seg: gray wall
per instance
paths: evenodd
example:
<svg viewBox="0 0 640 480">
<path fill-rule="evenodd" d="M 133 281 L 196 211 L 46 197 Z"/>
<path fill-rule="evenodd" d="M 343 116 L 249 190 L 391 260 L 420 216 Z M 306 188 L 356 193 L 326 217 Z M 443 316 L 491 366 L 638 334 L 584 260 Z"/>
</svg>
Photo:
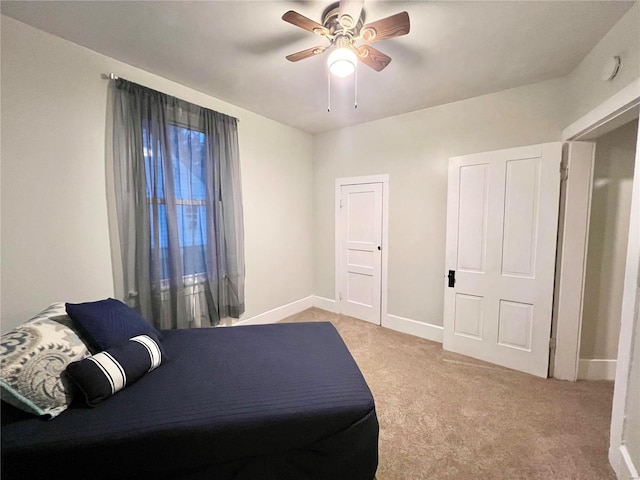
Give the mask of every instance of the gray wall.
<svg viewBox="0 0 640 480">
<path fill-rule="evenodd" d="M 640 22 L 640 4 L 635 4 L 567 77 L 478 97 L 365 124 L 316 135 L 314 143 L 315 262 L 314 291 L 316 295 L 332 299 L 334 295 L 334 178 L 390 173 L 389 234 L 388 313 L 433 325 L 442 325 L 447 159 L 452 156 L 550 141 L 559 140 L 563 129 L 640 76 L 640 38 L 637 27 Z M 614 55 L 622 56 L 623 67 L 614 81 L 602 82 L 600 75 L 604 61 Z"/>
<path fill-rule="evenodd" d="M 584 359 L 616 359 L 618 342 L 628 235 L 638 124 L 636 120 L 597 139 L 593 183 L 586 272 L 580 357 Z"/>
<path fill-rule="evenodd" d="M 54 301 L 88 301 L 114 295 L 113 261 L 110 253 L 105 162 L 105 136 L 107 108 L 107 82 L 99 75 L 112 72 L 133 81 L 218 111 L 241 118 L 239 136 L 245 221 L 246 279 L 246 318 L 311 295 L 313 286 L 312 222 L 313 210 L 311 191 L 313 180 L 311 135 L 283 125 L 53 36 L 3 16 L 1 27 L 1 79 L 2 151 L 1 206 L 2 210 L 1 309 L 3 332 L 30 317 Z"/>
<path fill-rule="evenodd" d="M 521 87 L 335 131 L 316 135 L 314 144 L 315 254 L 315 294 L 334 299 L 334 184 L 335 178 L 386 173 L 390 175 L 389 222 L 388 313 L 413 320 L 441 326 L 443 322 L 443 314 L 446 202 L 448 158 L 452 156 L 559 140 L 563 125 L 563 82 L 558 80 Z"/>
<path fill-rule="evenodd" d="M 595 107 L 608 99 L 640 76 L 640 3 L 636 2 L 632 7 L 576 67 L 567 78 L 567 93 L 566 104 L 569 124 L 586 114 Z M 621 56 L 622 67 L 614 80 L 610 81 L 603 81 L 600 76 L 606 60 L 614 56 Z"/>
</svg>

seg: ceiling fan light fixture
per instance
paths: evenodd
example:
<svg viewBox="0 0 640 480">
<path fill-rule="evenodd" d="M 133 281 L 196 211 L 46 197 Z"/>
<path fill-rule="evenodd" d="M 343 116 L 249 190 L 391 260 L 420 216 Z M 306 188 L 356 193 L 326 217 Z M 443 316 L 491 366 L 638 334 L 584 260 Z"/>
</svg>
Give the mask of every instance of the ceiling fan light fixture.
<svg viewBox="0 0 640 480">
<path fill-rule="evenodd" d="M 339 77 L 346 77 L 354 73 L 357 61 L 357 55 L 349 48 L 343 47 L 345 48 L 337 48 L 331 52 L 328 58 L 328 66 L 331 73 Z"/>
</svg>

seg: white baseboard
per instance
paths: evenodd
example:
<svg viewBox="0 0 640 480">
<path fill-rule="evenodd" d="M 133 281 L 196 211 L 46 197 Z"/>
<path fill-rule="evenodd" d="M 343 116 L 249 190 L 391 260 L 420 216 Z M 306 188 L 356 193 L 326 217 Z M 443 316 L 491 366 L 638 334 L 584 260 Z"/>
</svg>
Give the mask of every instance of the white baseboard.
<svg viewBox="0 0 640 480">
<path fill-rule="evenodd" d="M 624 445 L 620 445 L 618 446 L 611 446 L 609 450 L 609 455 L 608 455 L 610 463 L 618 479 L 623 480 L 640 480 L 640 476 L 638 472 L 638 468 L 635 466 L 626 446 Z"/>
<path fill-rule="evenodd" d="M 255 325 L 275 323 L 285 318 L 305 310 L 314 306 L 314 296 L 309 296 L 287 304 L 238 322 L 233 324 L 233 326 L 248 325 Z"/>
<path fill-rule="evenodd" d="M 313 296 L 313 306 L 333 313 L 337 313 L 337 305 L 335 300 L 324 297 L 317 296 Z"/>
<path fill-rule="evenodd" d="M 578 369 L 578 380 L 615 380 L 616 366 L 616 360 L 608 359 L 580 359 Z"/>
<path fill-rule="evenodd" d="M 405 333 L 440 343 L 443 343 L 443 327 L 397 316 L 395 315 L 387 314 L 382 323 L 382 326 L 388 328 Z"/>
<path fill-rule="evenodd" d="M 335 300 L 319 296 L 312 295 L 307 297 L 240 321 L 232 326 L 270 324 L 275 323 L 283 319 L 312 307 L 316 307 L 333 313 L 337 313 L 337 304 Z M 436 342 L 442 343 L 443 339 L 443 327 L 413 320 L 389 314 L 387 314 L 381 326 Z"/>
<path fill-rule="evenodd" d="M 620 451 L 622 459 L 622 472 L 620 472 L 619 478 L 635 480 L 639 480 L 640 476 L 638 472 L 638 468 L 635 466 L 626 446 L 621 444 Z"/>
</svg>

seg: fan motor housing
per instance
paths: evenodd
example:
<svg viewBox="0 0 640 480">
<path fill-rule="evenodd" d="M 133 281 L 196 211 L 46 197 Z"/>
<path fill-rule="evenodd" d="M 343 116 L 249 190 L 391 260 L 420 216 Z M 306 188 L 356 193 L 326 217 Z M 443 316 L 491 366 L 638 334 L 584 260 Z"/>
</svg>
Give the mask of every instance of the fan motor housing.
<svg viewBox="0 0 640 480">
<path fill-rule="evenodd" d="M 322 25 L 329 31 L 331 35 L 342 34 L 352 37 L 357 37 L 364 23 L 365 15 L 364 9 L 362 10 L 359 18 L 354 23 L 352 18 L 345 14 L 341 20 L 339 17 L 339 2 L 336 2 L 328 7 L 323 13 L 322 20 Z"/>
</svg>

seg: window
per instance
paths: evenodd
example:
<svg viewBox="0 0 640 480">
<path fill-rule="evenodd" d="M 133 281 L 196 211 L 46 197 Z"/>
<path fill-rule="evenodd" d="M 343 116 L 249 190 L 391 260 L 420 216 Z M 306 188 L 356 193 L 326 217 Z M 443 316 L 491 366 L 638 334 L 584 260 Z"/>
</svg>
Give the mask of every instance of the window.
<svg viewBox="0 0 640 480">
<path fill-rule="evenodd" d="M 160 328 L 185 328 L 216 325 L 225 317 L 238 318 L 244 311 L 244 243 L 237 119 L 119 78 L 116 82 L 113 98 L 113 160 L 119 247 L 122 263 L 122 296 L 146 318 Z"/>
<path fill-rule="evenodd" d="M 179 125 L 171 125 L 168 130 L 167 142 L 170 148 L 162 149 L 148 132 L 143 132 L 147 198 L 149 206 L 151 246 L 159 245 L 159 258 L 152 258 L 152 269 L 160 267 L 162 280 L 170 277 L 170 240 L 167 227 L 169 222 L 175 221 L 178 233 L 177 240 L 182 260 L 182 276 L 192 276 L 206 272 L 205 256 L 203 246 L 207 244 L 206 165 L 206 137 L 204 132 Z M 162 157 L 162 151 L 171 151 L 171 158 L 166 161 Z M 175 204 L 175 216 L 167 216 L 167 210 Z M 174 202 L 167 202 L 167 195 L 172 195 Z M 153 156 L 154 148 L 158 154 Z M 153 265 L 154 260 L 160 265 Z"/>
</svg>

